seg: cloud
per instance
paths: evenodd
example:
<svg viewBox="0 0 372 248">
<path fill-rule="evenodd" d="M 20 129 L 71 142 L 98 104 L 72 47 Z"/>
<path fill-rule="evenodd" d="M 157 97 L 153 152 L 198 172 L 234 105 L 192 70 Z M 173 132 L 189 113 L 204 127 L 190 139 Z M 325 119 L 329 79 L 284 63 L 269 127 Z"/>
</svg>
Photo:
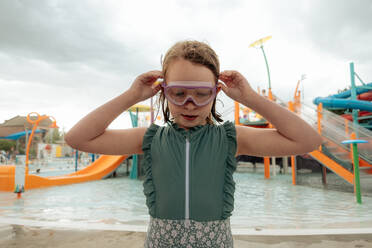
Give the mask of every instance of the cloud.
<svg viewBox="0 0 372 248">
<path fill-rule="evenodd" d="M 110 14 L 107 9 L 91 2 L 81 1 L 43 1 L 0 1 L 0 7 L 2 14 L 0 17 L 0 24 L 1 36 L 0 45 L 1 53 L 9 56 L 22 58 L 24 60 L 38 60 L 54 66 L 61 70 L 67 70 L 75 66 L 86 66 L 91 67 L 97 70 L 109 70 L 122 76 L 124 67 L 129 71 L 134 71 L 139 67 L 132 62 L 139 57 L 145 65 L 147 61 L 138 47 L 129 46 L 121 41 L 115 39 L 109 33 L 109 23 L 105 21 Z"/>
<path fill-rule="evenodd" d="M 372 31 L 371 27 L 372 19 L 372 2 L 368 0 L 357 0 L 353 1 L 343 0 L 330 0 L 326 1 L 318 0 L 297 1 L 289 0 L 283 1 L 273 1 L 267 6 L 275 19 L 281 19 L 282 29 L 288 36 L 292 37 L 294 41 L 299 40 L 306 40 L 311 42 L 313 46 L 322 53 L 326 53 L 339 59 L 353 61 L 364 64 L 372 62 L 372 42 Z"/>
<path fill-rule="evenodd" d="M 372 19 L 372 2 L 367 0 L 347 1 L 334 1 L 319 1 L 315 2 L 313 9 L 314 10 L 310 15 L 306 16 L 306 23 L 309 33 L 309 38 L 321 49 L 325 52 L 331 53 L 341 59 L 356 60 L 360 63 L 368 63 L 372 62 L 371 56 L 372 52 L 371 39 L 372 41 L 372 31 L 371 27 Z"/>
<path fill-rule="evenodd" d="M 345 88 L 349 83 L 348 62 L 354 60 L 359 73 L 365 81 L 372 77 L 370 70 L 371 34 L 368 23 L 372 23 L 369 13 L 371 4 L 367 1 L 328 1 L 312 0 L 296 1 L 292 0 L 274 1 L 183 1 L 179 0 L 149 1 L 47 0 L 34 1 L 18 0 L 0 0 L 0 85 L 6 90 L 0 114 L 3 119 L 37 110 L 44 113 L 55 115 L 69 127 L 80 118 L 96 107 L 126 90 L 137 75 L 146 71 L 160 68 L 160 57 L 172 45 L 179 40 L 194 39 L 208 42 L 219 56 L 222 70 L 231 69 L 240 71 L 255 89 L 267 87 L 267 76 L 265 64 L 260 50 L 249 48 L 250 43 L 270 34 L 274 38 L 265 44 L 265 51 L 269 62 L 274 93 L 286 101 L 291 98 L 298 79 L 304 74 L 308 76 L 304 83 L 305 95 L 309 102 L 313 97 L 335 93 L 340 88 Z M 233 106 L 233 102 L 221 94 L 224 105 L 220 113 Z"/>
</svg>

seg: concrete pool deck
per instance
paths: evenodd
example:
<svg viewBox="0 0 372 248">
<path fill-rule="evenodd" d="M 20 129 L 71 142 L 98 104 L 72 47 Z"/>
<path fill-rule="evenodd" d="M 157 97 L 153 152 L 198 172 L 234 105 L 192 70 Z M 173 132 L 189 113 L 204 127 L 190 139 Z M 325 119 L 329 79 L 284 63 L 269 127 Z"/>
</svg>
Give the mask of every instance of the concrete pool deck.
<svg viewBox="0 0 372 248">
<path fill-rule="evenodd" d="M 74 225 L 73 223 L 55 222 L 49 222 L 26 220 L 20 220 L 8 218 L 0 218 L 0 247 L 13 248 L 51 247 L 55 248 L 64 247 L 78 248 L 85 247 L 106 247 L 110 248 L 119 247 L 143 247 L 147 227 L 143 225 L 122 225 L 98 224 Z M 236 228 L 232 230 L 234 238 L 234 247 L 238 248 L 249 247 L 275 248 L 294 247 L 318 248 L 322 247 L 337 248 L 365 248 L 372 247 L 372 228 L 364 225 L 366 227 L 346 228 L 326 228 L 316 229 L 312 228 L 294 229 L 284 229 Z"/>
<path fill-rule="evenodd" d="M 30 226 L 16 225 L 9 225 L 8 228 L 12 234 L 0 238 L 0 247 L 9 248 L 19 248 L 48 247 L 58 248 L 67 247 L 71 248 L 92 247 L 105 247 L 109 248 L 124 247 L 138 248 L 143 247 L 146 234 L 145 232 L 121 231 L 97 230 L 86 230 L 53 228 L 46 228 Z M 331 235 L 234 235 L 234 248 L 250 247 L 263 248 L 290 248 L 294 247 L 317 248 L 323 247 L 332 248 L 365 248 L 372 247 L 372 234 L 353 234 Z"/>
</svg>

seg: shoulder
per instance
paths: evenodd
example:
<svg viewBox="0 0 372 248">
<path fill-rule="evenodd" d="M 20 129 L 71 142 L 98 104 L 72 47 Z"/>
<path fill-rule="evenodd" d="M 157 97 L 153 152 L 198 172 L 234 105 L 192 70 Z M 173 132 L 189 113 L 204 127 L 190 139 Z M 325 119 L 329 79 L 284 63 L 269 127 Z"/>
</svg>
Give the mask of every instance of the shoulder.
<svg viewBox="0 0 372 248">
<path fill-rule="evenodd" d="M 231 130 L 231 129 L 235 130 L 235 125 L 231 121 L 227 121 L 221 124 L 217 123 L 219 124 L 207 124 L 209 128 L 209 130 Z"/>
<path fill-rule="evenodd" d="M 153 124 L 150 125 L 150 127 L 144 129 L 144 136 L 143 140 L 144 144 L 146 142 L 151 142 L 152 139 L 157 132 L 160 127 L 160 126 L 157 125 L 153 123 Z"/>
<path fill-rule="evenodd" d="M 227 131 L 234 131 L 235 133 L 235 127 L 234 123 L 230 121 L 227 121 L 225 122 L 221 125 L 219 126 L 221 126 Z"/>
<path fill-rule="evenodd" d="M 214 137 L 217 139 L 217 137 L 222 140 L 230 147 L 234 149 L 236 148 L 236 139 L 237 135 L 236 130 L 236 126 L 231 121 L 227 121 L 222 124 L 218 125 L 210 125 L 211 127 L 214 131 L 212 132 Z"/>
<path fill-rule="evenodd" d="M 145 150 L 151 147 L 151 143 L 152 144 L 154 140 L 158 140 L 162 138 L 166 138 L 167 137 L 170 130 L 170 129 L 169 125 L 164 126 L 160 126 L 153 123 L 150 127 L 146 128 L 146 130 L 144 134 L 143 139 L 142 149 Z"/>
<path fill-rule="evenodd" d="M 216 129 L 221 131 L 223 133 L 229 137 L 231 136 L 235 138 L 236 138 L 236 128 L 234 124 L 230 121 L 227 121 L 222 124 L 218 125 L 213 125 Z"/>
<path fill-rule="evenodd" d="M 153 123 L 154 124 L 152 124 L 147 128 L 145 128 L 145 135 L 149 135 L 153 136 L 157 131 L 157 130 L 161 127 L 157 125 Z"/>
</svg>

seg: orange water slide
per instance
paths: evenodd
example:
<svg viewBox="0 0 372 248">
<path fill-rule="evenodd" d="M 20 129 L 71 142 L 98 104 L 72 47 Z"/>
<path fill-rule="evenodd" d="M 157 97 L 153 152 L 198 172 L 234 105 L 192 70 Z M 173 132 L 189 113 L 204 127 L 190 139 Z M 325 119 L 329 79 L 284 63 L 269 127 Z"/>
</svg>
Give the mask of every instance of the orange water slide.
<svg viewBox="0 0 372 248">
<path fill-rule="evenodd" d="M 321 150 L 316 150 L 310 153 L 309 154 L 309 155 L 322 164 L 339 176 L 351 184 L 354 184 L 354 173 L 347 169 L 343 166 L 330 157 L 325 153 Z M 368 174 L 372 174 L 372 165 L 368 162 L 359 156 L 359 169 L 364 171 L 363 172 L 363 173 Z M 325 143 L 330 144 L 338 148 L 336 149 L 335 153 L 340 153 L 349 154 L 350 158 L 352 156 L 349 151 L 340 146 L 337 146 L 337 144 L 328 139 L 323 136 Z"/>
<path fill-rule="evenodd" d="M 315 160 L 316 160 L 338 175 L 351 184 L 354 184 L 354 177 L 353 173 L 352 173 L 346 169 L 341 165 L 334 161 L 330 158 L 321 152 L 321 151 L 316 150 L 308 154 L 310 154 Z"/>
<path fill-rule="evenodd" d="M 124 160 L 128 158 L 128 155 L 120 156 L 115 156 L 103 155 L 90 165 L 79 171 L 71 174 L 61 176 L 43 177 L 31 174 L 27 174 L 25 180 L 25 190 L 45 187 L 65 185 L 85 182 L 102 179 L 108 176 L 117 169 Z M 14 191 L 15 165 L 11 165 L 9 166 L 0 166 L 0 191 Z"/>
</svg>

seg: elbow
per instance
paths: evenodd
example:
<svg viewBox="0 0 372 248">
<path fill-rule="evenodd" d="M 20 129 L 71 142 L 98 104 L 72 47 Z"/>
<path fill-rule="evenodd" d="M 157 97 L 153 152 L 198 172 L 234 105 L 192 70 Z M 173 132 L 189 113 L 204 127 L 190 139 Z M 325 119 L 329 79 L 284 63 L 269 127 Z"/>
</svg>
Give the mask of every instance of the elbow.
<svg viewBox="0 0 372 248">
<path fill-rule="evenodd" d="M 317 133 L 316 134 L 314 138 L 314 144 L 315 148 L 314 150 L 318 148 L 318 147 L 322 145 L 323 141 L 323 139 L 321 135 Z"/>
<path fill-rule="evenodd" d="M 321 136 L 316 132 L 315 133 L 309 140 L 309 143 L 308 152 L 311 152 L 318 149 L 321 144 L 322 144 L 323 140 Z"/>
<path fill-rule="evenodd" d="M 72 132 L 68 132 L 65 136 L 64 139 L 67 144 L 72 148 L 75 149 L 79 149 L 79 147 L 76 141 L 71 133 Z"/>
</svg>

